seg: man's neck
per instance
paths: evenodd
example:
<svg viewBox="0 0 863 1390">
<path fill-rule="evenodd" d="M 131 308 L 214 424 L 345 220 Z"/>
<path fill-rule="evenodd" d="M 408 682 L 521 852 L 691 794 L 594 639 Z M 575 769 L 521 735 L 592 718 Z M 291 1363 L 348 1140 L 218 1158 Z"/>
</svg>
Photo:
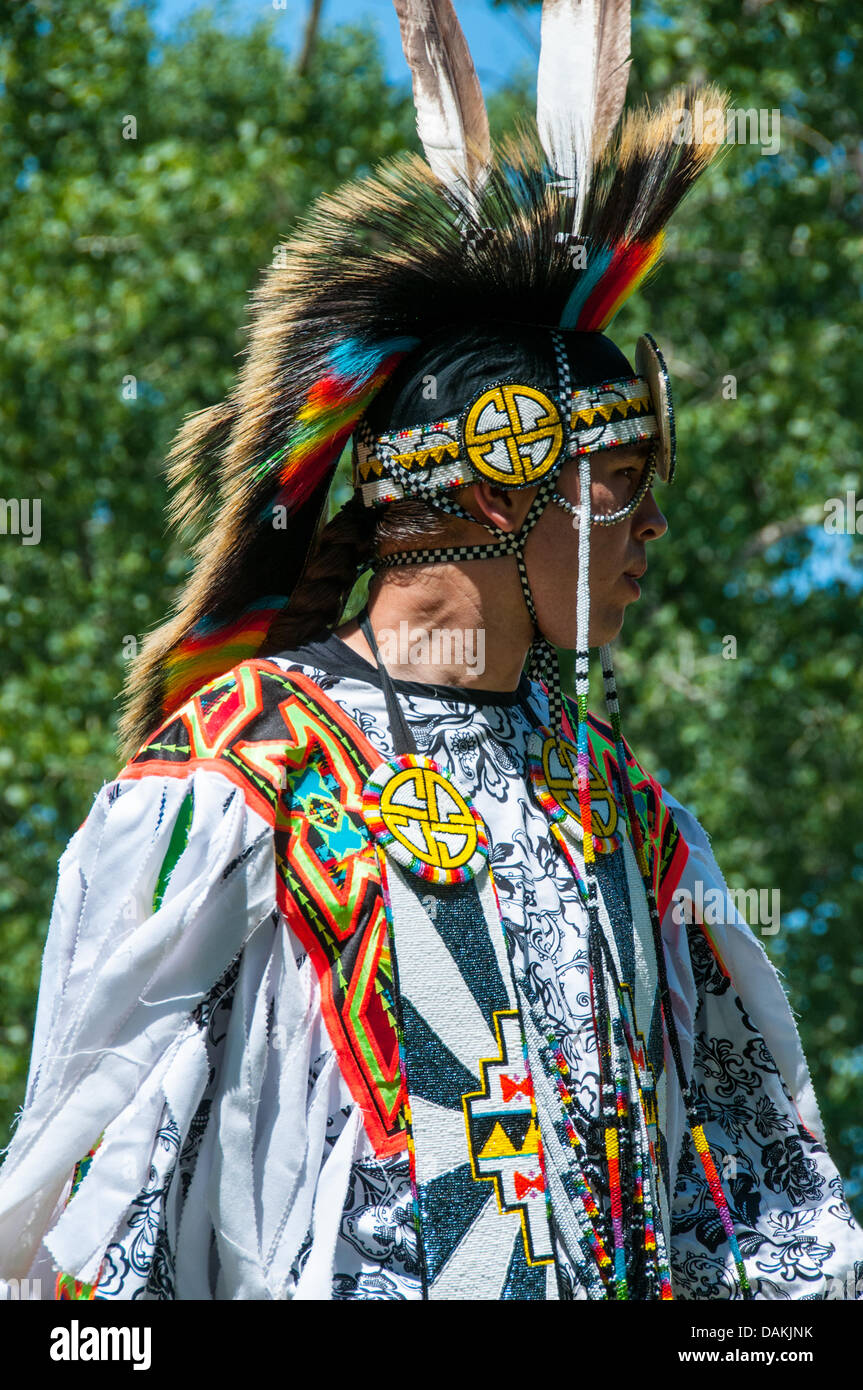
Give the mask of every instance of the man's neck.
<svg viewBox="0 0 863 1390">
<path fill-rule="evenodd" d="M 520 589 L 512 584 L 514 567 L 508 557 L 469 564 L 451 563 L 389 572 L 370 589 L 369 614 L 382 662 L 393 679 L 507 692 L 517 688 L 533 630 Z M 337 629 L 337 635 L 358 654 L 374 664 L 374 656 L 356 620 Z"/>
</svg>

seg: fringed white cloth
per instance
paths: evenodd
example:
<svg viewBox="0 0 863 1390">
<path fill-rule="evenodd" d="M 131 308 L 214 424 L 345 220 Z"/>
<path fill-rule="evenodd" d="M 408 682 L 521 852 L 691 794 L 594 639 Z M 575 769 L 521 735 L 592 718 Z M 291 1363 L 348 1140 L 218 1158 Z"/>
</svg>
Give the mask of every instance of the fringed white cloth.
<svg viewBox="0 0 863 1390">
<path fill-rule="evenodd" d="M 273 832 L 224 774 L 200 768 L 187 776 L 122 779 L 105 787 L 64 855 L 46 949 L 26 1102 L 0 1177 L 0 1278 L 40 1279 L 50 1299 L 57 1270 L 97 1287 L 97 1298 L 250 1299 L 421 1298 L 407 1156 L 376 1159 L 324 1025 L 317 974 L 277 907 Z M 726 983 L 701 936 L 666 911 L 663 924 L 668 979 L 686 1073 L 693 1074 L 709 1113 L 704 1128 L 735 1205 L 735 1221 L 757 1298 L 858 1297 L 863 1284 L 863 1235 L 844 1203 L 841 1181 L 821 1143 L 823 1130 L 794 1020 L 776 971 L 747 924 L 732 911 L 709 930 L 733 984 Z M 551 852 L 547 820 L 530 796 L 522 771 L 531 724 L 515 705 L 480 711 L 413 696 L 409 715 L 418 743 L 468 786 L 490 832 L 500 904 L 519 973 L 529 973 L 550 1025 L 571 1047 L 572 1088 L 589 1103 L 595 1091 L 585 976 L 583 910 L 562 857 Z M 735 1297 L 735 1272 L 691 1151 L 678 1090 L 669 1072 L 661 1091 L 670 1169 L 670 1250 L 675 1297 Z M 663 793 L 690 852 L 679 888 L 730 899 L 705 833 L 689 811 Z M 339 701 L 388 752 L 383 697 L 365 682 L 342 680 Z M 66 1202 L 75 1165 L 97 1144 L 96 1155 L 71 1201 Z"/>
<path fill-rule="evenodd" d="M 701 882 L 700 897 L 709 902 L 711 892 L 718 893 L 726 906 L 722 915 L 725 919 L 709 926 L 737 991 L 745 1001 L 748 1016 L 763 1038 L 794 1100 L 803 1123 L 821 1143 L 825 1143 L 824 1130 L 809 1070 L 791 1009 L 776 969 L 750 927 L 735 909 L 727 885 L 711 849 L 709 837 L 693 813 L 664 790 L 663 798 L 689 848 L 689 858 L 678 888 L 696 896 L 696 883 Z M 696 994 L 688 950 L 682 952 L 680 942 L 666 938 L 668 949 L 677 966 L 678 978 L 686 978 L 685 990 L 692 1000 L 690 1017 L 694 1017 Z M 687 1069 L 691 1068 L 692 1036 L 690 1031 L 688 1042 L 689 1058 L 683 1053 Z M 663 933 L 674 934 L 675 929 L 667 914 Z M 685 926 L 678 929 L 685 937 Z"/>
<path fill-rule="evenodd" d="M 61 860 L 59 883 L 46 949 L 26 1102 L 0 1177 L 0 1277 L 17 1278 L 65 1273 L 91 1284 L 156 1163 L 161 1135 L 182 1151 L 209 1079 L 207 1026 L 198 1008 L 239 955 L 239 966 L 220 1075 L 184 1201 L 179 1179 L 168 1188 L 165 1222 L 168 1245 L 176 1254 L 174 1297 L 267 1299 L 281 1296 L 301 1244 L 317 1216 L 314 1245 L 293 1296 L 328 1297 L 332 1246 L 353 1159 L 363 1132 L 323 1031 L 316 978 L 309 962 L 295 963 L 296 943 L 275 908 L 275 863 L 271 828 L 247 806 L 240 791 L 219 773 L 198 770 L 189 778 L 122 780 L 105 787 Z M 180 810 L 190 792 L 195 800 L 188 836 L 157 905 L 154 899 Z M 102 1136 L 95 1158 L 71 1201 L 64 1206 L 74 1166 Z M 327 1125 L 341 1108 L 350 1113 L 334 1147 L 326 1149 Z M 309 1095 L 310 1061 L 330 1052 Z M 210 1289 L 211 1240 L 216 1239 L 217 1288 Z"/>
</svg>

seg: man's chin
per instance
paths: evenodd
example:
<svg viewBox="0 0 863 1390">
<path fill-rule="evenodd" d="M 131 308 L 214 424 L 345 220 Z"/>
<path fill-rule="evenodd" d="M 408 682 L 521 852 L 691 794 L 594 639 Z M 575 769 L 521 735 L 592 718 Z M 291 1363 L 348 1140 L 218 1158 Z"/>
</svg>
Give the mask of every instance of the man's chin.
<svg viewBox="0 0 863 1390">
<path fill-rule="evenodd" d="M 595 623 L 591 617 L 590 627 L 589 648 L 595 649 L 610 643 L 617 637 L 623 628 L 625 615 L 623 610 L 618 610 L 614 620 Z M 553 636 L 548 639 L 561 650 L 575 652 L 577 648 L 575 632 L 569 631 L 564 634 L 565 640 L 559 641 Z"/>
<path fill-rule="evenodd" d="M 623 628 L 625 616 L 625 607 L 616 608 L 610 613 L 603 614 L 601 621 L 594 622 L 591 614 L 589 646 L 594 649 L 611 643 L 619 634 Z"/>
</svg>

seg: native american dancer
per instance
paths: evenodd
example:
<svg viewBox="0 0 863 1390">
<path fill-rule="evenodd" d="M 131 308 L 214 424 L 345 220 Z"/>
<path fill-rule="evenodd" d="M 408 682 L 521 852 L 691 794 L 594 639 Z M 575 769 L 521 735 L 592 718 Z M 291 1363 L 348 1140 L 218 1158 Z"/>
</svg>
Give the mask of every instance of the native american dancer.
<svg viewBox="0 0 863 1390">
<path fill-rule="evenodd" d="M 643 334 L 631 363 L 604 330 L 658 257 L 667 220 L 717 148 L 680 135 L 680 112 L 718 92 L 674 94 L 660 109 L 622 115 L 629 57 L 629 4 L 545 3 L 535 131 L 493 150 L 475 71 L 449 0 L 397 0 L 423 149 L 318 202 L 258 292 L 247 360 L 229 400 L 188 420 L 172 452 L 178 520 L 198 530 L 199 564 L 176 616 L 150 639 L 133 678 L 125 729 L 129 762 L 101 794 L 64 855 L 46 950 L 26 1103 L 0 1179 L 0 1276 L 48 1275 L 59 1299 L 795 1299 L 857 1296 L 863 1241 L 827 1151 L 805 1059 L 784 991 L 759 941 L 733 910 L 712 923 L 701 905 L 728 892 L 701 824 L 641 767 L 623 737 L 610 647 L 665 523 L 652 489 L 675 476 L 675 432 L 668 373 L 657 342 Z M 354 497 L 326 526 L 327 493 L 345 445 L 352 443 Z M 589 651 L 599 648 L 608 722 L 588 713 Z M 555 648 L 575 649 L 575 699 L 562 696 Z M 369 602 L 356 621 L 342 621 L 355 581 L 370 570 Z"/>
</svg>

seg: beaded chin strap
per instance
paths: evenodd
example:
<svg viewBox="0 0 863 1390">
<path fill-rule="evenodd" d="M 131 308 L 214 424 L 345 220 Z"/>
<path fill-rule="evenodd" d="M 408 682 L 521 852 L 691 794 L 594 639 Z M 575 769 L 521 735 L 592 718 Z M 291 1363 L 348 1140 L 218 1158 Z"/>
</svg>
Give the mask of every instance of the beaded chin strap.
<svg viewBox="0 0 863 1390">
<path fill-rule="evenodd" d="M 550 719 L 553 727 L 558 728 L 562 715 L 558 661 L 554 646 L 540 633 L 536 610 L 528 579 L 524 550 L 529 536 L 550 501 L 566 501 L 556 495 L 556 476 L 541 483 L 522 525 L 517 532 L 507 532 L 491 523 L 479 520 L 453 499 L 444 497 L 435 498 L 434 505 L 441 510 L 481 526 L 497 539 L 486 544 L 447 547 L 440 549 L 405 550 L 394 552 L 373 562 L 372 568 L 377 572 L 398 566 L 485 559 L 511 555 L 515 558 L 524 598 L 535 632 L 527 673 L 543 679 L 549 689 Z M 412 495 L 422 495 L 405 480 L 402 487 Z"/>
</svg>

